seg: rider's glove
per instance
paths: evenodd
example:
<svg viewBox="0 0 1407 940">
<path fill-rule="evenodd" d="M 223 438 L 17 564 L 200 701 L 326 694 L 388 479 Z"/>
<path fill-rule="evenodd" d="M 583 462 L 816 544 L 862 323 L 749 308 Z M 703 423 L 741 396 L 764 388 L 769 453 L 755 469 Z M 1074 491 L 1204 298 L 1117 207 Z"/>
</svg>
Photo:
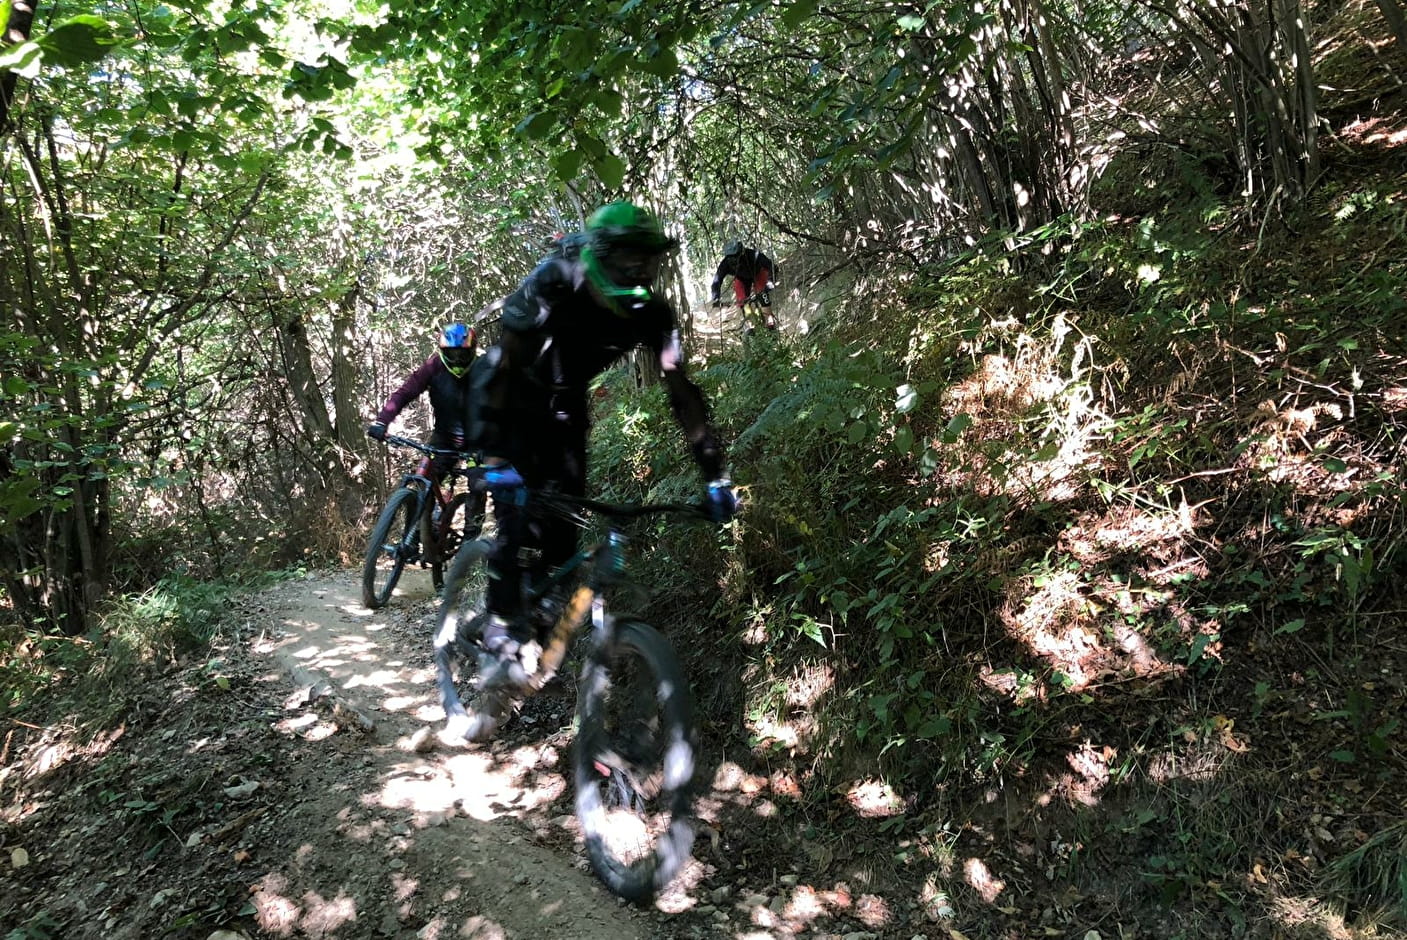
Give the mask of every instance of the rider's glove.
<svg viewBox="0 0 1407 940">
<path fill-rule="evenodd" d="M 506 463 L 486 468 L 482 478 L 490 489 L 510 489 L 524 486 L 524 481 L 521 475 L 511 463 Z"/>
<path fill-rule="evenodd" d="M 731 481 L 724 478 L 713 480 L 708 484 L 707 499 L 707 504 L 710 516 L 714 521 L 720 524 L 726 523 L 732 519 L 739 506 L 739 500 L 733 489 Z"/>
<path fill-rule="evenodd" d="M 367 436 L 378 441 L 384 441 L 387 433 L 387 428 L 385 424 L 379 421 L 371 423 L 366 430 Z"/>
</svg>

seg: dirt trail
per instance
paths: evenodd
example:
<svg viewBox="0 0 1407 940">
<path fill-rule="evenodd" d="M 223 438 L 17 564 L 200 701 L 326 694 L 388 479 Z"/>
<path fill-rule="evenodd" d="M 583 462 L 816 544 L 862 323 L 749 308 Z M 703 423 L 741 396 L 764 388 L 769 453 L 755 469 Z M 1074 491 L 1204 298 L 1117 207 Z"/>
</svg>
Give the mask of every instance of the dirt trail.
<svg viewBox="0 0 1407 940">
<path fill-rule="evenodd" d="M 355 572 L 314 574 L 231 600 L 215 650 L 117 695 L 118 715 L 89 703 L 78 710 L 97 716 L 89 726 L 70 715 L 16 725 L 10 763 L 0 765 L 0 845 L 11 865 L 0 885 L 0 932 L 40 940 L 285 940 L 510 940 L 569 937 L 591 940 L 905 940 L 946 935 L 891 863 L 893 836 L 827 802 L 807 807 L 792 771 L 753 756 L 740 719 L 719 708 L 702 709 L 700 832 L 693 859 L 670 890 L 648 907 L 628 906 L 611 895 L 591 873 L 579 843 L 569 778 L 574 702 L 571 678 L 533 698 L 486 746 L 444 741 L 435 733 L 445 724 L 434 687 L 430 635 L 436 606 L 426 571 L 411 571 L 388 607 L 373 613 L 362 606 Z M 725 682 L 700 664 L 692 685 L 701 704 L 716 700 Z"/>
<path fill-rule="evenodd" d="M 559 731 L 522 746 L 448 746 L 436 735 L 428 752 L 412 751 L 415 732 L 443 727 L 443 714 L 434 694 L 429 635 L 434 600 L 426 571 L 408 571 L 390 605 L 375 613 L 363 607 L 351 576 L 336 576 L 291 583 L 266 594 L 275 630 L 254 644 L 253 652 L 286 669 L 295 686 L 280 730 L 303 737 L 310 753 L 282 783 L 299 804 L 278 826 L 291 836 L 289 865 L 268 875 L 256 898 L 261 924 L 267 931 L 355 936 L 489 938 L 566 936 L 608 939 L 660 936 L 650 914 L 622 905 L 595 881 L 575 847 L 568 789 L 569 742 Z M 367 932 L 338 929 L 348 915 L 375 928 Z"/>
</svg>

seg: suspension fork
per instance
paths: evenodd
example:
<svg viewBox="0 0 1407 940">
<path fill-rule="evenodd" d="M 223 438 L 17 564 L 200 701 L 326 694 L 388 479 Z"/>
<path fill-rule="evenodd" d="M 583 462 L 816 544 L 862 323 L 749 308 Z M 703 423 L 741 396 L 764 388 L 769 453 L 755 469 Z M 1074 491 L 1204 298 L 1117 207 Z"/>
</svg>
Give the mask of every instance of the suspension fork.
<svg viewBox="0 0 1407 940">
<path fill-rule="evenodd" d="M 436 537 L 430 526 L 426 506 L 430 494 L 435 487 L 428 477 L 417 473 L 406 475 L 402 482 L 403 487 L 412 489 L 416 494 L 416 505 L 415 514 L 416 526 L 410 530 L 404 538 L 402 545 L 405 548 L 405 541 L 412 537 L 410 533 L 419 531 L 423 539 L 425 532 L 430 532 L 432 540 Z"/>
<path fill-rule="evenodd" d="M 594 634 L 603 635 L 607 625 L 603 589 L 618 580 L 624 568 L 623 548 L 627 537 L 612 529 L 604 542 L 593 551 L 595 564 L 588 580 L 577 587 L 565 605 L 546 641 L 535 680 L 539 685 L 554 674 L 564 660 L 570 641 L 576 632 L 586 621 L 589 610 Z"/>
</svg>

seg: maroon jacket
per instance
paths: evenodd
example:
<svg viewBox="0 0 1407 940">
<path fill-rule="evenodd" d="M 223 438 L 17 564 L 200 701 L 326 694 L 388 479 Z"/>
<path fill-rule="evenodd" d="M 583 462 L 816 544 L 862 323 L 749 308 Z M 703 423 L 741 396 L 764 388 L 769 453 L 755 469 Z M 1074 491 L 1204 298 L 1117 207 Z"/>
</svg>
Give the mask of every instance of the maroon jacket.
<svg viewBox="0 0 1407 940">
<path fill-rule="evenodd" d="M 473 376 L 484 359 L 481 355 L 462 376 L 456 377 L 446 368 L 437 352 L 431 354 L 389 397 L 376 416 L 375 420 L 388 426 L 411 403 L 428 390 L 434 419 L 434 431 L 457 441 L 467 441 L 469 429 L 473 420 Z"/>
</svg>

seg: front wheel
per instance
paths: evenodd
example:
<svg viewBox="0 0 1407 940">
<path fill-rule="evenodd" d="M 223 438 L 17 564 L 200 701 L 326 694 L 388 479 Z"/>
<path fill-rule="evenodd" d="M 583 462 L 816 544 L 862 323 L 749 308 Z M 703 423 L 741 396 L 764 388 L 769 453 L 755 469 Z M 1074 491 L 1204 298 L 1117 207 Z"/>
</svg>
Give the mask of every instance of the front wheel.
<svg viewBox="0 0 1407 940">
<path fill-rule="evenodd" d="M 373 528 L 364 561 L 362 583 L 362 602 L 369 609 L 378 609 L 385 605 L 394 589 L 408 560 L 418 551 L 417 517 L 420 506 L 420 492 L 410 487 L 403 487 L 392 494 Z"/>
<path fill-rule="evenodd" d="M 486 503 L 486 494 L 473 492 L 463 492 L 455 495 L 439 517 L 437 537 L 438 552 L 430 559 L 432 586 L 438 592 L 443 590 L 445 579 L 444 574 L 447 560 L 453 559 L 461 546 L 467 540 L 477 538 L 483 528 Z"/>
<path fill-rule="evenodd" d="M 688 860 L 694 835 L 692 820 L 692 782 L 697 761 L 691 697 L 671 645 L 657 630 L 641 621 L 617 621 L 611 647 L 592 649 L 584 665 L 578 687 L 577 709 L 579 728 L 575 759 L 576 809 L 592 868 L 612 892 L 631 901 L 644 901 L 668 885 Z"/>
</svg>

